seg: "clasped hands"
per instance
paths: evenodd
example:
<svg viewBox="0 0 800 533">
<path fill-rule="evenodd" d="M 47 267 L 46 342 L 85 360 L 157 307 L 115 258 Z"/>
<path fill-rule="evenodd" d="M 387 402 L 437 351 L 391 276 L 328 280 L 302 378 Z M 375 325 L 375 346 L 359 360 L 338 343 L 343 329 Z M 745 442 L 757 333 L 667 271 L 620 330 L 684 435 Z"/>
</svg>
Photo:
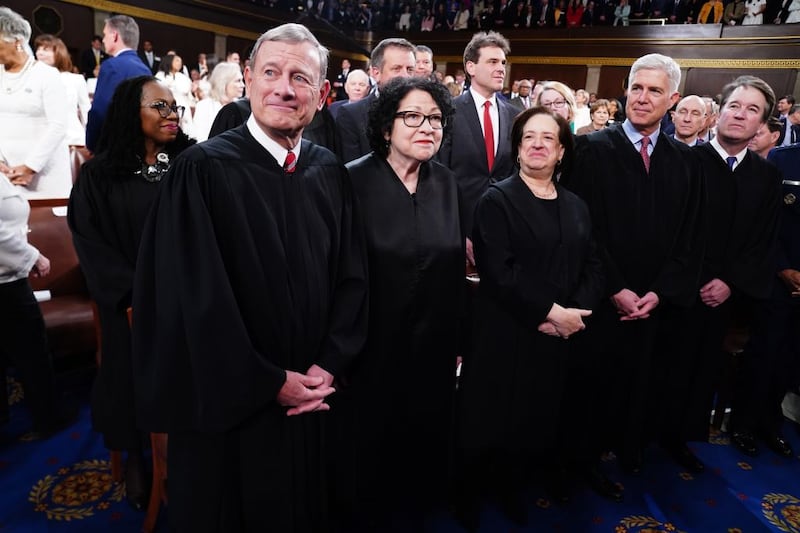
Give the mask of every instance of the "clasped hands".
<svg viewBox="0 0 800 533">
<path fill-rule="evenodd" d="M 658 295 L 651 291 L 640 297 L 630 289 L 622 289 L 611 297 L 612 301 L 618 312 L 621 321 L 628 321 L 649 318 L 650 314 L 658 305 L 660 301 Z"/>
<path fill-rule="evenodd" d="M 315 411 L 327 411 L 331 408 L 324 400 L 335 391 L 333 385 L 334 376 L 314 363 L 308 370 L 306 374 L 287 370 L 285 382 L 278 393 L 277 400 L 280 405 L 288 407 L 287 416 L 292 416 Z"/>
<path fill-rule="evenodd" d="M 800 296 L 800 271 L 792 269 L 784 269 L 778 273 L 779 278 L 784 282 L 790 291 L 792 297 L 796 297 Z"/>
<path fill-rule="evenodd" d="M 706 305 L 713 308 L 718 306 L 725 302 L 731 295 L 731 291 L 728 285 L 718 278 L 715 278 L 710 281 L 701 287 L 700 292 L 701 301 Z"/>
<path fill-rule="evenodd" d="M 35 171 L 34 171 L 25 165 L 19 165 L 11 167 L 4 163 L 0 163 L 0 172 L 6 175 L 9 180 L 12 184 L 25 186 L 29 185 L 33 178 Z"/>
<path fill-rule="evenodd" d="M 542 333 L 567 339 L 571 335 L 586 328 L 582 318 L 592 315 L 592 311 L 590 310 L 575 308 L 564 308 L 558 304 L 554 303 L 544 322 L 538 325 L 537 330 Z"/>
</svg>

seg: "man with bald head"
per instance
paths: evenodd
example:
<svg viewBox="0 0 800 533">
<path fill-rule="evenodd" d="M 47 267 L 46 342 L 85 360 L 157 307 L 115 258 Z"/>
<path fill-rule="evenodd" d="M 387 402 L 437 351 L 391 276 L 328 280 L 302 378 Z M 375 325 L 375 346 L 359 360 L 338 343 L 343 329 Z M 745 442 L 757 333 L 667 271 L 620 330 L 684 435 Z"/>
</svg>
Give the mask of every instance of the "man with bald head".
<svg viewBox="0 0 800 533">
<path fill-rule="evenodd" d="M 675 129 L 673 136 L 675 139 L 689 146 L 695 146 L 696 144 L 704 142 L 698 138 L 698 134 L 703 128 L 706 122 L 706 105 L 702 98 L 696 95 L 690 95 L 683 98 L 672 113 L 672 119 Z"/>
</svg>

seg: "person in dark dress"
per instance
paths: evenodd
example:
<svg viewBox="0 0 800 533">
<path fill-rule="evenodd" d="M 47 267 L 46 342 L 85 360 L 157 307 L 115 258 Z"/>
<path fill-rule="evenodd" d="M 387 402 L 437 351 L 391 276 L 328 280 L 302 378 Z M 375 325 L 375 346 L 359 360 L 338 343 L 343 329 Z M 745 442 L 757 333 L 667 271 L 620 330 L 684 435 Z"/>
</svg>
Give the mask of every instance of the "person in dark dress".
<svg viewBox="0 0 800 533">
<path fill-rule="evenodd" d="M 145 480 L 145 463 L 142 456 L 142 434 L 136 427 L 131 362 L 131 340 L 127 309 L 131 304 L 136 258 L 145 221 L 161 184 L 161 179 L 172 158 L 193 142 L 180 129 L 178 123 L 183 108 L 178 108 L 170 90 L 152 76 L 141 76 L 122 82 L 115 91 L 98 145 L 98 153 L 83 166 L 70 196 L 68 219 L 76 251 L 92 297 L 97 305 L 101 327 L 102 359 L 94 385 L 91 402 L 93 427 L 103 435 L 106 448 L 127 451 L 126 470 L 127 499 L 136 509 L 144 509 L 147 503 L 147 484 Z"/>
<path fill-rule="evenodd" d="M 347 164 L 365 222 L 370 277 L 369 332 L 366 348 L 349 375 L 351 385 L 342 395 L 345 428 L 341 444 L 352 463 L 344 462 L 344 469 L 354 477 L 350 505 L 359 510 L 361 526 L 371 532 L 387 521 L 390 510 L 399 511 L 410 521 L 446 499 L 449 477 L 458 329 L 464 289 L 464 233 L 460 225 L 459 192 L 453 172 L 432 159 L 450 128 L 454 111 L 448 90 L 440 83 L 421 78 L 398 78 L 385 85 L 369 112 L 368 135 L 373 152 Z M 421 523 L 406 523 L 408 532 L 421 530 Z"/>
<path fill-rule="evenodd" d="M 521 525 L 526 516 L 518 498 L 532 476 L 543 475 L 548 483 L 558 446 L 560 410 L 568 359 L 572 355 L 573 336 L 579 335 L 603 291 L 603 275 L 600 261 L 596 254 L 588 208 L 582 200 L 556 183 L 554 177 L 563 161 L 572 155 L 572 137 L 568 121 L 539 106 L 523 111 L 515 120 L 511 131 L 512 155 L 518 162 L 519 172 L 490 186 L 477 205 L 473 234 L 476 263 L 480 277 L 481 304 L 477 309 L 474 356 L 463 364 L 460 394 L 458 444 L 463 461 L 459 468 L 468 478 L 466 486 L 492 492 L 512 520 Z"/>
<path fill-rule="evenodd" d="M 145 227 L 138 260 L 133 309 L 133 357 L 137 418 L 143 430 L 169 433 L 169 522 L 174 532 L 240 532 L 323 533 L 328 529 L 324 421 L 333 382 L 362 350 L 366 336 L 367 284 L 364 238 L 348 176 L 334 154 L 300 137 L 323 104 L 330 88 L 326 76 L 328 54 L 309 30 L 300 24 L 283 24 L 264 33 L 255 44 L 244 76 L 252 111 L 246 123 L 187 149 L 173 164 Z"/>
</svg>

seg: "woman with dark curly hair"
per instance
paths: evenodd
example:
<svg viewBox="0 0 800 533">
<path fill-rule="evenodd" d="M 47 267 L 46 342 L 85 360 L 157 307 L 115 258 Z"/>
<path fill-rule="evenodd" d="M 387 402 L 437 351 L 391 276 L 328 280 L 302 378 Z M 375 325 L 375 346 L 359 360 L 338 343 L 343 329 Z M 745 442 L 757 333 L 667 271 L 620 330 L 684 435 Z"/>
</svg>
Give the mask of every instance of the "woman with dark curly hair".
<svg viewBox="0 0 800 533">
<path fill-rule="evenodd" d="M 459 214 L 459 193 L 453 172 L 432 160 L 450 129 L 454 110 L 449 92 L 442 84 L 421 78 L 401 78 L 387 83 L 370 109 L 367 132 L 373 152 L 347 165 L 365 222 L 370 277 L 369 334 L 365 349 L 349 379 L 351 386 L 342 392 L 342 408 L 345 420 L 345 451 L 353 461 L 346 469 L 355 481 L 355 499 L 360 519 L 386 520 L 389 508 L 413 515 L 409 510 L 429 508 L 446 496 L 450 450 L 458 326 L 464 286 L 465 240 Z M 423 529 L 410 524 L 403 530 L 416 531 Z M 365 530 L 375 531 L 369 523 Z"/>
<path fill-rule="evenodd" d="M 102 360 L 92 393 L 92 418 L 94 428 L 103 434 L 106 448 L 127 451 L 125 478 L 129 503 L 136 509 L 143 509 L 147 502 L 147 486 L 142 449 L 142 436 L 136 428 L 131 360 L 131 340 L 126 310 L 130 306 L 137 253 L 145 221 L 171 160 L 193 142 L 180 130 L 179 121 L 186 109 L 176 105 L 174 96 L 166 86 L 152 76 L 140 76 L 121 83 L 115 91 L 96 149 L 96 156 L 83 165 L 70 197 L 68 219 L 77 253 L 91 294 L 97 305 L 102 333 Z"/>
</svg>

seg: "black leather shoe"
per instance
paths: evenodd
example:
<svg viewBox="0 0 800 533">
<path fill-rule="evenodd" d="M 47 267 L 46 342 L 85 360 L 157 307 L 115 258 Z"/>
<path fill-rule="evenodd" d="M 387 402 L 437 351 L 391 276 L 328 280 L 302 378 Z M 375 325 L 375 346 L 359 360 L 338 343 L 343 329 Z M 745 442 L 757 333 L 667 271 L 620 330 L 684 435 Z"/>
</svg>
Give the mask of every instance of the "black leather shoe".
<svg viewBox="0 0 800 533">
<path fill-rule="evenodd" d="M 754 436 L 748 432 L 734 432 L 731 437 L 731 443 L 742 453 L 751 457 L 754 457 L 758 455 L 758 451 Z"/>
<path fill-rule="evenodd" d="M 126 492 L 126 499 L 131 508 L 137 511 L 142 511 L 146 509 L 148 502 L 148 484 L 147 475 L 144 468 L 144 460 L 130 461 L 126 462 L 125 476 Z"/>
<path fill-rule="evenodd" d="M 622 501 L 623 497 L 621 489 L 602 473 L 597 466 L 591 466 L 584 470 L 583 475 L 588 485 L 599 495 L 610 500 L 618 503 Z"/>
<path fill-rule="evenodd" d="M 791 446 L 783 436 L 779 434 L 772 434 L 774 435 L 764 436 L 762 439 L 767 446 L 769 448 L 776 453 L 784 457 L 793 457 L 793 451 Z"/>
<path fill-rule="evenodd" d="M 704 471 L 705 467 L 704 463 L 698 459 L 686 445 L 685 443 L 670 443 L 670 444 L 663 446 L 677 464 L 685 468 L 690 472 L 698 474 Z"/>
</svg>

